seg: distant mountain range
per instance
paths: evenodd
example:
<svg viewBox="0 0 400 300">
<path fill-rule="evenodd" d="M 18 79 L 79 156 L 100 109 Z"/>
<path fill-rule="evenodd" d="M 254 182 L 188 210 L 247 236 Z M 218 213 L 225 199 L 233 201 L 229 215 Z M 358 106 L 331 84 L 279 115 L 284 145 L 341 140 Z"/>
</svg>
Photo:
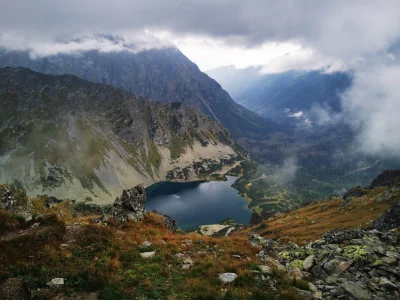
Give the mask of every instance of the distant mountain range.
<svg viewBox="0 0 400 300">
<path fill-rule="evenodd" d="M 200 69 L 175 47 L 142 51 L 137 53 L 129 51 L 110 52 L 86 51 L 75 54 L 60 54 L 41 58 L 31 59 L 29 51 L 8 51 L 4 48 L 0 52 L 0 67 L 25 67 L 41 73 L 58 75 L 65 74 L 72 74 L 89 81 L 106 84 L 123 89 L 136 95 L 157 101 L 170 103 L 175 102 L 181 102 L 188 105 L 200 107 L 205 113 L 219 121 L 237 138 L 254 133 L 278 130 L 274 123 L 263 118 L 233 101 L 227 92 L 221 88 L 220 84 L 199 70 Z"/>
<path fill-rule="evenodd" d="M 288 159 L 301 171 L 301 179 L 306 178 L 326 187 L 326 182 L 332 183 L 329 191 L 341 190 L 345 185 L 365 184 L 378 172 L 385 168 L 394 167 L 393 161 L 383 161 L 378 157 L 371 157 L 358 154 L 353 148 L 354 133 L 346 124 L 331 126 L 308 126 L 309 112 L 318 105 L 325 106 L 334 111 L 340 110 L 340 93 L 348 87 L 351 81 L 351 76 L 344 73 L 326 74 L 318 71 L 308 72 L 291 71 L 281 74 L 259 76 L 259 69 L 235 70 L 229 67 L 227 72 L 220 68 L 218 78 L 222 85 L 200 71 L 198 67 L 174 47 L 161 49 L 145 50 L 136 53 L 132 51 L 104 52 L 96 51 L 85 51 L 74 54 L 61 54 L 31 59 L 28 51 L 8 51 L 4 48 L 0 52 L 0 67 L 10 66 L 14 67 L 21 66 L 46 74 L 72 74 L 89 81 L 114 86 L 136 95 L 171 104 L 166 110 L 178 107 L 177 101 L 190 106 L 195 106 L 228 129 L 232 136 L 262 168 L 264 173 L 274 172 L 275 167 L 285 166 Z M 175 148 L 174 130 L 170 129 L 171 139 L 167 144 L 171 152 L 180 154 L 179 145 Z M 172 171 L 171 178 L 186 180 L 185 172 L 181 169 Z M 345 178 L 357 170 L 364 170 L 354 179 L 363 178 L 361 182 L 357 181 L 348 182 Z M 204 140 L 212 144 L 205 131 L 200 138 L 191 136 L 200 142 Z M 164 178 L 168 175 L 155 172 L 153 181 Z M 247 105 L 248 109 L 232 100 L 228 92 L 233 94 L 235 100 Z M 223 144 L 232 145 L 233 141 L 226 142 L 220 136 L 216 138 Z M 328 190 L 322 187 L 323 193 L 317 192 L 313 195 L 326 195 Z M 296 189 L 303 185 L 303 180 L 297 180 Z M 262 198 L 266 195 L 259 191 L 257 198 Z M 256 179 L 249 175 L 248 181 L 252 182 Z M 210 72 L 211 76 L 217 77 L 215 72 Z M 151 177 L 150 173 L 146 173 L 146 178 Z M 140 118 L 148 119 L 144 114 Z M 189 131 L 187 123 L 184 127 Z"/>
<path fill-rule="evenodd" d="M 47 194 L 52 196 L 105 203 L 111 202 L 125 189 L 140 183 L 150 184 L 168 178 L 178 180 L 190 180 L 204 178 L 234 163 L 239 157 L 235 149 L 239 149 L 228 131 L 218 123 L 203 114 L 199 108 L 186 106 L 181 103 L 157 103 L 132 94 L 126 91 L 101 84 L 92 83 L 71 75 L 56 76 L 40 74 L 24 68 L 0 68 L 0 182 L 12 184 L 26 189 L 29 195 Z"/>
<path fill-rule="evenodd" d="M 346 73 L 339 72 L 327 74 L 322 71 L 292 71 L 276 74 L 261 74 L 261 67 L 251 67 L 244 69 L 237 69 L 233 66 L 227 66 L 208 71 L 209 76 L 220 82 L 223 88 L 227 90 L 236 102 L 261 115 L 279 122 L 287 122 L 305 117 L 308 111 L 316 106 L 323 106 L 335 112 L 341 111 L 340 94 L 346 90 L 351 84 L 351 75 Z"/>
</svg>

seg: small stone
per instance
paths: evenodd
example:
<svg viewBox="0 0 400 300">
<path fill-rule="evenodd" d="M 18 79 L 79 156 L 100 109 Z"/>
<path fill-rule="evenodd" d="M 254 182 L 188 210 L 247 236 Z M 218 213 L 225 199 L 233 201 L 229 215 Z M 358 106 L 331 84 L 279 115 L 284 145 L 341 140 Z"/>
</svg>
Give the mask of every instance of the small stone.
<svg viewBox="0 0 400 300">
<path fill-rule="evenodd" d="M 186 264 L 193 265 L 193 260 L 189 258 L 187 258 L 183 260 L 183 263 Z"/>
<path fill-rule="evenodd" d="M 265 252 L 264 251 L 260 251 L 256 256 L 259 258 L 263 259 L 265 256 Z"/>
<path fill-rule="evenodd" d="M 51 279 L 51 281 L 47 283 L 47 286 L 52 287 L 60 287 L 64 285 L 64 279 L 62 278 L 55 278 Z"/>
<path fill-rule="evenodd" d="M 380 287 L 384 287 L 385 289 L 394 291 L 397 290 L 397 286 L 387 279 L 388 278 L 381 277 L 379 280 L 378 284 Z"/>
<path fill-rule="evenodd" d="M 315 278 L 317 278 L 321 279 L 325 281 L 327 279 L 328 275 L 326 273 L 320 265 L 317 265 L 313 267 L 311 271 Z"/>
<path fill-rule="evenodd" d="M 278 263 L 280 262 L 276 260 L 275 259 L 274 264 L 279 271 L 286 271 L 286 267 L 284 266 L 280 263 Z"/>
<path fill-rule="evenodd" d="M 35 222 L 32 226 L 31 224 L 31 228 L 35 228 L 40 226 L 40 223 L 39 222 Z"/>
<path fill-rule="evenodd" d="M 185 256 L 184 255 L 183 253 L 178 253 L 174 255 L 174 258 L 177 259 L 181 259 Z"/>
<path fill-rule="evenodd" d="M 147 248 L 151 246 L 153 244 L 151 242 L 147 241 L 146 241 L 142 243 L 142 247 L 145 248 Z"/>
<path fill-rule="evenodd" d="M 400 260 L 400 254 L 396 252 L 392 251 L 387 251 L 386 254 L 387 257 L 391 257 L 394 258 L 398 260 Z"/>
<path fill-rule="evenodd" d="M 311 255 L 307 257 L 303 262 L 303 266 L 306 271 L 310 270 L 314 265 L 315 257 L 315 255 Z"/>
<path fill-rule="evenodd" d="M 338 271 L 343 272 L 347 270 L 353 263 L 355 261 L 351 260 L 347 260 L 349 261 L 344 261 L 340 262 L 340 263 L 337 269 Z"/>
<path fill-rule="evenodd" d="M 272 268 L 266 265 L 260 265 L 259 267 L 262 273 L 269 274 L 273 273 L 272 272 Z"/>
<path fill-rule="evenodd" d="M 233 258 L 239 259 L 242 257 L 239 255 L 232 255 Z"/>
<path fill-rule="evenodd" d="M 235 273 L 221 273 L 220 275 L 219 273 L 219 278 L 224 284 L 233 282 L 237 278 L 237 274 Z"/>
<path fill-rule="evenodd" d="M 187 270 L 191 268 L 191 264 L 184 264 L 182 265 L 182 269 L 183 269 Z"/>
<path fill-rule="evenodd" d="M 313 283 L 309 282 L 308 284 L 310 291 L 315 292 L 319 291 L 318 290 L 318 289 Z"/>
<path fill-rule="evenodd" d="M 150 258 L 155 256 L 155 251 L 150 251 L 152 252 L 146 252 L 140 253 L 141 257 L 144 258 Z"/>
<path fill-rule="evenodd" d="M 397 260 L 393 257 L 383 257 L 380 259 L 389 265 L 395 265 L 397 264 Z"/>
<path fill-rule="evenodd" d="M 321 291 L 317 291 L 313 293 L 312 298 L 315 299 L 319 299 L 319 300 L 323 299 L 323 295 Z"/>
</svg>

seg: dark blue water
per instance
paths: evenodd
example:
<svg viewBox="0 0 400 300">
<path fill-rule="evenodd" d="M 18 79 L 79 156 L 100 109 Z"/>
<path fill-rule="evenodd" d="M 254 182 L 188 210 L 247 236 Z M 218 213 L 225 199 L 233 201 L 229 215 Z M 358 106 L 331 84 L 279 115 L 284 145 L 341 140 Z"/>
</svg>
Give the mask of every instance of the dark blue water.
<svg viewBox="0 0 400 300">
<path fill-rule="evenodd" d="M 216 224 L 225 219 L 232 218 L 238 223 L 244 224 L 248 223 L 251 217 L 252 211 L 247 207 L 248 203 L 237 191 L 231 187 L 236 178 L 232 176 L 227 176 L 228 181 L 220 182 L 192 182 L 184 183 L 162 182 L 153 185 L 147 188 L 147 200 L 146 209 L 159 211 L 172 217 L 178 222 L 181 229 L 192 229 L 200 225 L 211 224 Z"/>
</svg>

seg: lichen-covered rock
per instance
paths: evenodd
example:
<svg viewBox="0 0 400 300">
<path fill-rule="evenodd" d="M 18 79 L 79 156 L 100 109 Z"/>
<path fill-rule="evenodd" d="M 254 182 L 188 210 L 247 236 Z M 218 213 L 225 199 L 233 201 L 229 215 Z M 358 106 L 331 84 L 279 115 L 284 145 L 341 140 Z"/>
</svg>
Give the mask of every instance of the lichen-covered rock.
<svg viewBox="0 0 400 300">
<path fill-rule="evenodd" d="M 356 239 L 360 239 L 369 234 L 369 233 L 364 230 L 357 228 L 358 229 L 340 230 L 336 230 L 330 231 L 322 235 L 322 238 L 326 243 L 331 244 L 338 244 L 348 240 Z"/>
<path fill-rule="evenodd" d="M 269 238 L 264 238 L 258 235 L 259 234 L 251 233 L 249 237 L 249 242 L 252 247 L 258 246 L 269 250 L 274 248 L 274 246 L 278 243 L 274 240 Z"/>
</svg>

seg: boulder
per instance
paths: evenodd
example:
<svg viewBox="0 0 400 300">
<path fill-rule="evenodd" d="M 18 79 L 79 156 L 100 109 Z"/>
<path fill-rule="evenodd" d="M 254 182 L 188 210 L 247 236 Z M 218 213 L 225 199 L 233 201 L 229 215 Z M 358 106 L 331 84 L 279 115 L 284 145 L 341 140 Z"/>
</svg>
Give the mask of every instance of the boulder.
<svg viewBox="0 0 400 300">
<path fill-rule="evenodd" d="M 106 209 L 103 215 L 103 220 L 112 219 L 124 222 L 130 220 L 138 221 L 143 218 L 145 212 L 146 194 L 144 186 L 140 184 L 133 188 L 128 190 L 124 190 L 121 196 L 117 198 L 112 206 L 108 209 Z"/>
<path fill-rule="evenodd" d="M 308 271 L 309 270 L 314 266 L 315 260 L 315 255 L 311 255 L 307 257 L 303 262 L 303 266 L 304 270 Z"/>
<path fill-rule="evenodd" d="M 150 258 L 155 256 L 155 251 L 150 251 L 152 252 L 144 252 L 140 253 L 140 256 L 143 258 Z"/>
<path fill-rule="evenodd" d="M 224 284 L 233 282 L 237 278 L 237 274 L 235 273 L 221 273 L 220 275 L 219 273 L 219 278 Z"/>
<path fill-rule="evenodd" d="M 367 289 L 363 285 L 353 282 L 352 282 L 347 281 L 342 284 L 341 283 L 341 287 L 346 294 L 357 300 L 368 300 L 372 299 L 370 294 Z"/>
<path fill-rule="evenodd" d="M 47 286 L 54 288 L 62 287 L 64 284 L 64 278 L 54 278 L 52 279 L 47 284 Z"/>
<path fill-rule="evenodd" d="M 400 200 L 398 200 L 395 204 L 382 214 L 373 222 L 372 227 L 373 228 L 379 230 L 387 230 L 400 227 Z"/>
</svg>

